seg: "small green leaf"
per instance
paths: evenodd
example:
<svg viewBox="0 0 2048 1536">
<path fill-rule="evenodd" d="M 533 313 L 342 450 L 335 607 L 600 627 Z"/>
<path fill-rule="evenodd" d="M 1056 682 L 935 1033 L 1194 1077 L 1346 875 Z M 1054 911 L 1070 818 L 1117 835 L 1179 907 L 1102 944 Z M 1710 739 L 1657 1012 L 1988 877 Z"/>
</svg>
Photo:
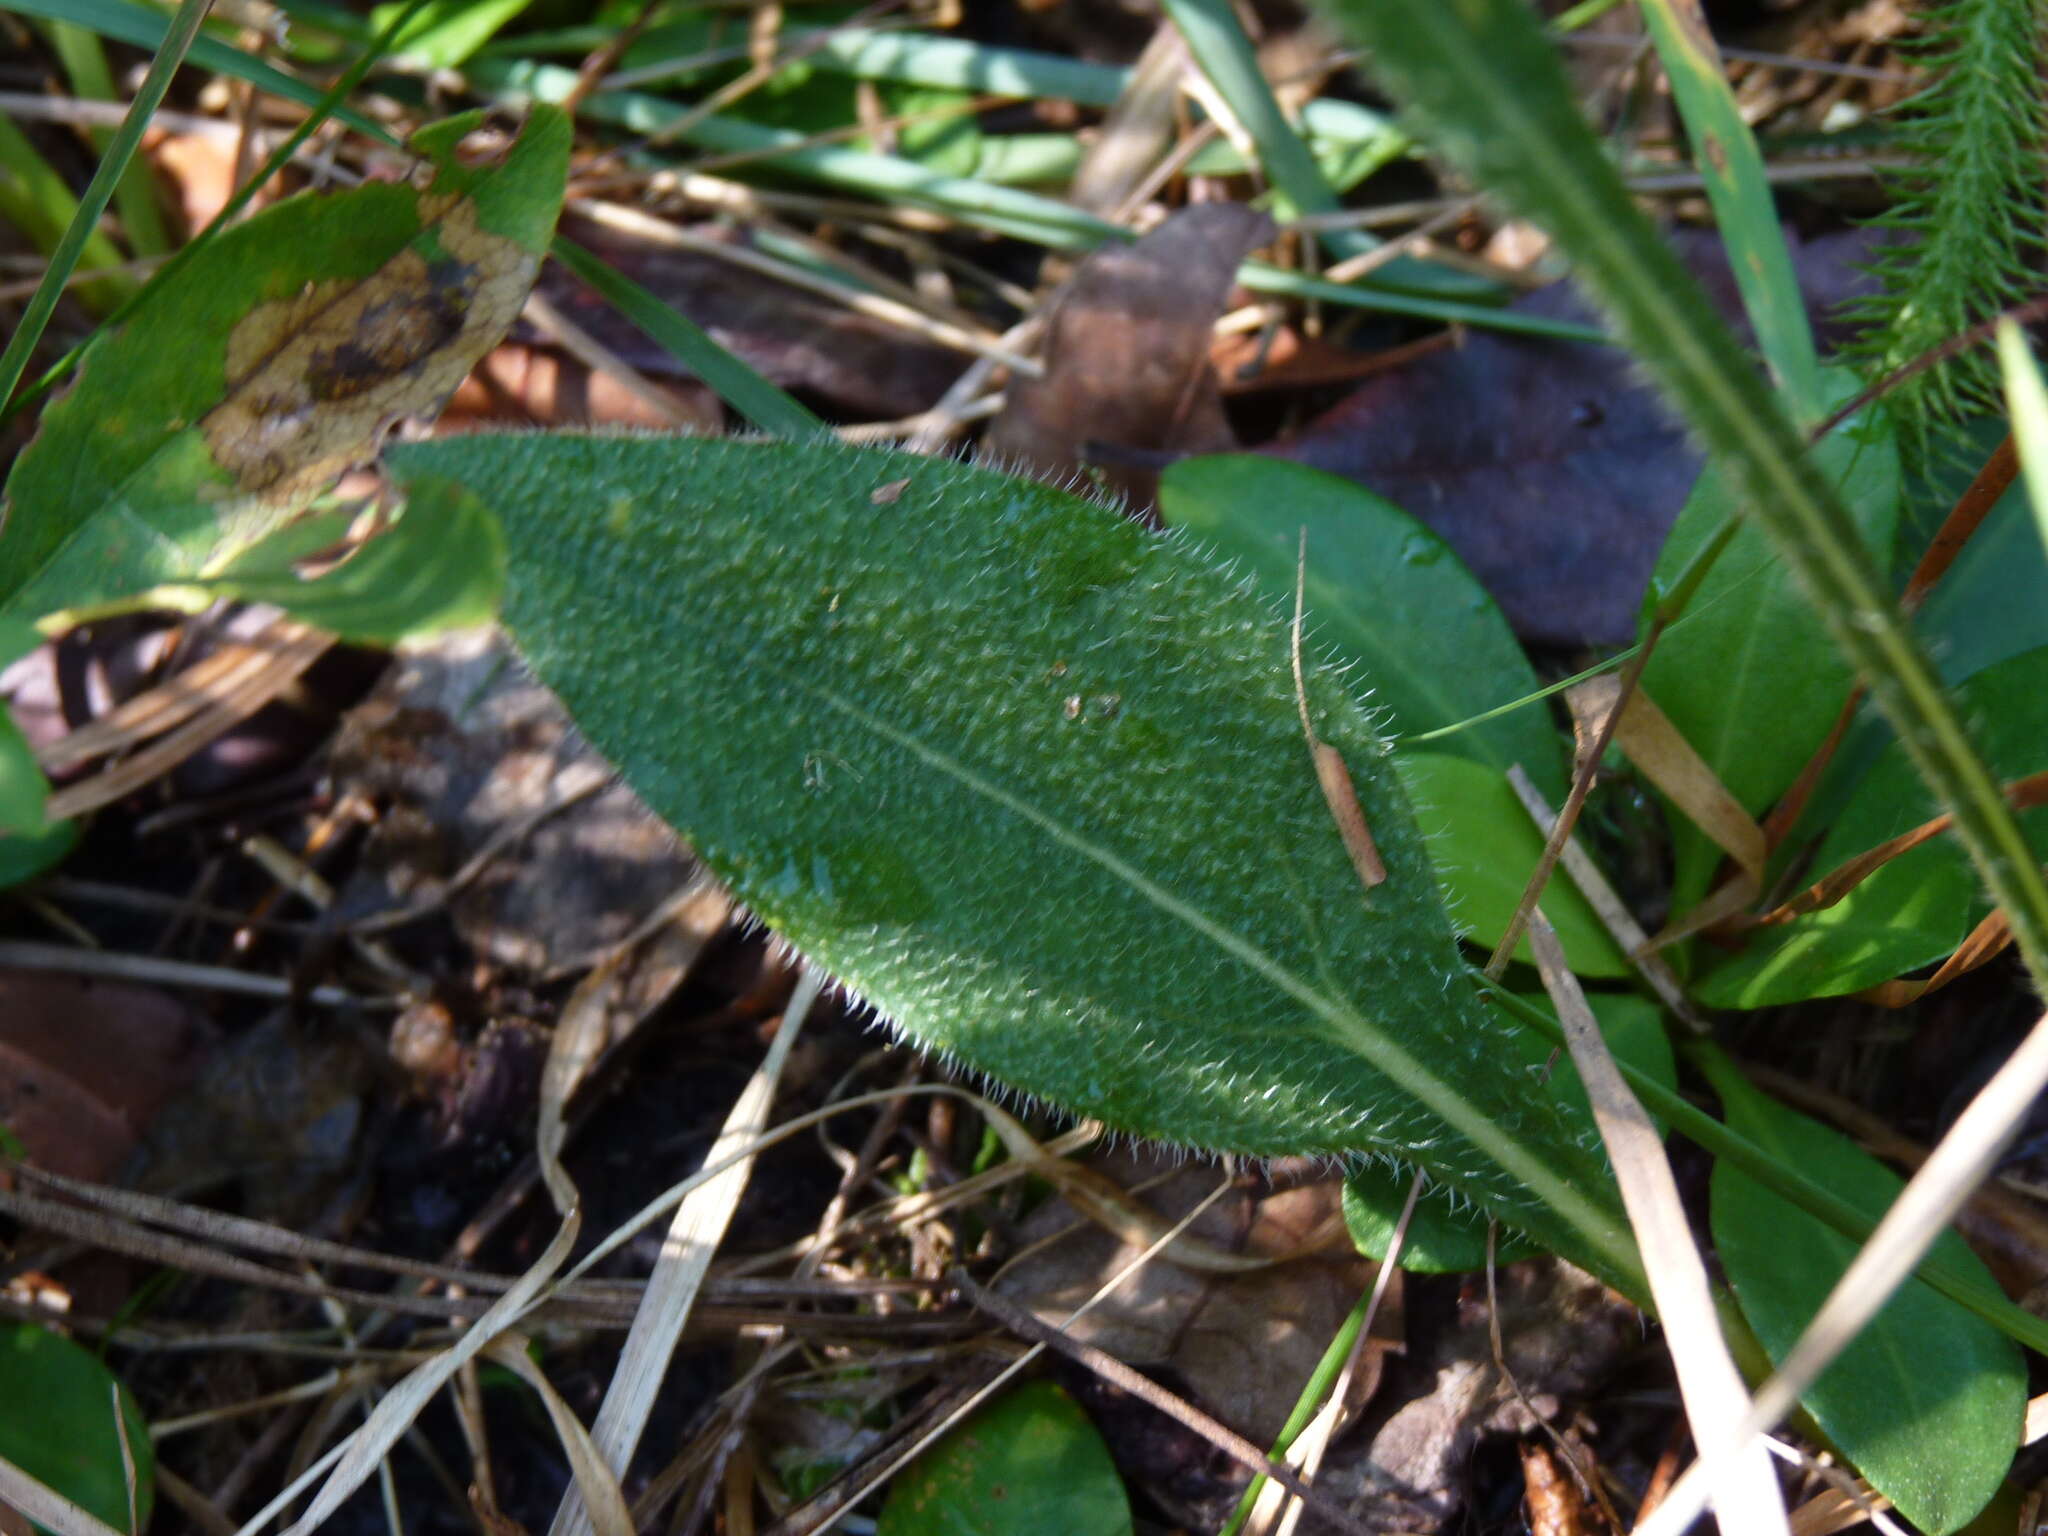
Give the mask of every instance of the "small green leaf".
<svg viewBox="0 0 2048 1536">
<path fill-rule="evenodd" d="M 0 1402 L 34 1406 L 33 1411 L 0 1412 L 0 1456 L 116 1529 L 130 1530 L 129 1499 L 121 1447 L 122 1433 L 114 1423 L 115 1403 L 119 1403 L 128 1450 L 135 1467 L 135 1504 L 140 1531 L 149 1521 L 154 1495 L 154 1456 L 147 1425 L 128 1390 L 92 1354 L 67 1339 L 30 1324 L 0 1320 Z"/>
<path fill-rule="evenodd" d="M 894 152 L 929 167 L 935 174 L 972 178 L 981 161 L 982 130 L 975 110 L 980 98 L 972 92 L 890 83 L 878 88 L 888 117 L 902 120 L 895 131 Z"/>
<path fill-rule="evenodd" d="M 877 1536 L 1037 1536 L 1058 1531 L 1063 1536 L 1126 1536 L 1134 1529 L 1126 1493 L 1105 1444 L 1087 1416 L 1062 1388 L 1039 1380 L 1019 1386 L 979 1410 L 896 1478 L 876 1527 Z"/>
<path fill-rule="evenodd" d="M 1489 949 L 1504 932 L 1540 859 L 1545 839 L 1502 774 L 1466 758 L 1406 751 L 1396 753 L 1393 765 L 1413 805 L 1454 922 L 1461 936 Z M 1556 929 L 1572 969 L 1585 977 L 1613 977 L 1631 974 L 1632 968 L 1567 873 L 1558 869 L 1538 904 Z M 1515 958 L 1533 964 L 1533 954 L 1525 938 L 1515 950 Z"/>
<path fill-rule="evenodd" d="M 18 836 L 35 836 L 45 832 L 44 807 L 50 787 L 38 767 L 32 747 L 4 707 L 0 705 L 0 835 L 11 841 Z"/>
<path fill-rule="evenodd" d="M 16 832 L 0 829 L 0 890 L 26 882 L 56 865 L 76 846 L 80 829 L 74 818 L 46 825 L 38 832 Z M 12 729 L 10 721 L 0 734 Z"/>
<path fill-rule="evenodd" d="M 1867 1479 L 1917 1525 L 1938 1536 L 1968 1524 L 1997 1490 L 2016 1452 L 2026 1399 L 2026 1369 L 2020 1349 L 1985 1323 L 1924 1286 L 1907 1284 L 1802 1400 L 1818 1424 Z M 1725 1163 L 1717 1163 L 1711 1185 L 1711 1221 L 1720 1257 L 1748 1320 L 1774 1362 L 1786 1355 L 1858 1250 L 1856 1245 Z M 1835 1132 L 1757 1092 L 1723 1058 L 1701 1058 L 1722 1101 L 1729 1125 L 1877 1219 L 1898 1195 L 1904 1181 Z M 1935 1252 L 1990 1284 L 1992 1278 L 1952 1231 L 1937 1241 Z"/>
<path fill-rule="evenodd" d="M 1180 461 L 1161 475 L 1159 506 L 1169 526 L 1186 531 L 1247 571 L 1276 604 L 1291 611 L 1306 531 L 1306 642 L 1339 661 L 1359 665 L 1392 734 L 1410 735 L 1456 724 L 1539 690 L 1537 677 L 1497 606 L 1452 550 L 1434 532 L 1386 499 L 1347 479 L 1283 460 L 1253 455 L 1221 455 Z M 1500 773 L 1518 762 L 1554 803 L 1566 792 L 1562 748 L 1545 706 L 1539 703 L 1444 737 L 1434 750 L 1472 757 Z"/>
<path fill-rule="evenodd" d="M 1263 1154 L 1379 1152 L 1420 1164 L 1508 1222 L 1634 1287 L 1635 1252 L 1589 1126 L 1530 1096 L 1498 1064 L 1502 1020 L 1478 1001 L 1441 904 L 1433 869 L 1365 704 L 1331 666 L 1306 671 L 1316 731 L 1343 755 L 1389 878 L 1363 890 L 1318 786 L 1297 716 L 1287 621 L 1252 581 L 1208 565 L 1193 548 L 1061 492 L 971 466 L 837 445 L 555 436 L 455 438 L 393 449 L 396 472 L 457 478 L 504 519 L 512 561 L 504 619 L 523 652 L 591 739 L 760 916 L 917 1039 L 1015 1087 L 1158 1140 Z"/>
<path fill-rule="evenodd" d="M 1486 1263 L 1488 1220 L 1484 1212 L 1434 1185 L 1419 1198 L 1403 1245 L 1400 1268 L 1419 1273 L 1461 1273 L 1482 1269 Z M 1604 1039 L 1619 1061 L 1642 1072 L 1667 1089 L 1676 1090 L 1676 1065 L 1660 1009 L 1645 999 L 1629 994 L 1592 994 L 1587 998 L 1600 1022 Z M 1383 1162 L 1362 1168 L 1347 1177 L 1342 1198 L 1343 1215 L 1355 1246 L 1367 1257 L 1379 1259 L 1388 1251 L 1413 1175 Z M 1541 1092 L 1568 1103 L 1573 1113 L 1590 1116 L 1590 1105 L 1570 1056 L 1530 1030 L 1518 1030 L 1514 1047 Z M 1537 1247 L 1511 1233 L 1502 1232 L 1495 1243 L 1494 1260 L 1502 1265 L 1533 1255 Z M 1531 999 L 1530 1005 L 1549 1013 L 1548 1002 Z"/>
<path fill-rule="evenodd" d="M 369 184 L 340 195 L 299 195 L 229 231 L 143 297 L 127 321 L 92 344 L 76 386 L 44 414 L 39 434 L 13 468 L 0 550 L 0 610 L 30 616 L 90 607 L 201 575 L 275 525 L 341 469 L 365 456 L 392 419 L 437 406 L 512 321 L 529 290 L 552 229 L 566 177 L 569 126 L 559 110 L 539 107 L 499 164 L 468 167 L 455 154 L 474 116 L 424 130 L 412 141 L 433 169 L 431 185 Z"/>
<path fill-rule="evenodd" d="M 1989 909 L 1961 847 L 1946 834 L 1912 849 L 1874 872 L 1834 906 L 1752 935 L 1741 952 L 1706 972 L 1695 993 L 1708 1006 L 1754 1008 L 1859 990 L 1946 957 Z M 2007 781 L 2048 769 L 2048 646 L 1991 665 L 1955 687 L 1956 700 L 1978 727 L 1980 747 L 1994 772 Z M 1881 751 L 1832 818 L 1810 866 L 1815 879 L 1937 815 L 1939 810 L 1904 750 L 1894 741 Z M 2035 808 L 2019 817 L 2030 836 L 2048 832 L 2048 808 Z"/>
<path fill-rule="evenodd" d="M 503 592 L 506 556 L 503 534 L 496 520 L 474 497 L 450 482 L 423 477 L 413 483 L 405 508 L 392 528 L 374 537 L 340 565 L 308 580 L 295 569 L 300 561 L 332 545 L 343 531 L 330 519 L 309 518 L 281 530 L 241 554 L 200 589 L 208 595 L 274 604 L 298 619 L 358 643 L 381 645 L 490 621 Z"/>
<path fill-rule="evenodd" d="M 1961 851 L 1951 845 L 1921 845 L 1869 879 L 1838 904 L 1785 924 L 1747 933 L 1741 952 L 1713 965 L 1690 988 L 1695 999 L 1709 1008 L 1755 1009 L 1860 991 L 1947 957 L 1966 935 L 1975 885 Z"/>
</svg>

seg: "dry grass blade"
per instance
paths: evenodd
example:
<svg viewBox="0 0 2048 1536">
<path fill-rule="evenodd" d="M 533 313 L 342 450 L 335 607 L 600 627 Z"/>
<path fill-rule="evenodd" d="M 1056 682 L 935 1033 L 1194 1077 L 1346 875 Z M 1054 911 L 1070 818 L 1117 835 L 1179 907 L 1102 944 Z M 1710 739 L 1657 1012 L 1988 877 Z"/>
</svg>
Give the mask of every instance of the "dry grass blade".
<svg viewBox="0 0 2048 1536">
<path fill-rule="evenodd" d="M 1598 769 L 1617 728 L 1620 710 L 1613 707 L 1582 733 L 1575 758 L 1573 776 L 1566 800 L 1556 817 L 1539 860 L 1530 875 L 1516 909 L 1483 970 L 1486 977 L 1498 981 L 1517 948 L 1566 843 L 1575 828 Z M 1659 619 L 1619 673 L 1616 704 L 1632 695 L 1663 631 L 1664 621 Z"/>
<path fill-rule="evenodd" d="M 599 1536 L 632 1536 L 635 1528 L 617 1478 L 575 1414 L 527 1353 L 527 1339 L 510 1331 L 493 1340 L 483 1353 L 512 1372 L 537 1393 L 565 1450 L 574 1476 L 576 1496 Z"/>
<path fill-rule="evenodd" d="M 1751 1435 L 1738 1434 L 1751 1403 L 1721 1332 L 1709 1282 L 1656 1127 L 1621 1077 L 1548 920 L 1538 911 L 1530 913 L 1528 936 L 1614 1168 L 1664 1330 L 1696 1444 L 1731 1450 L 1718 1458 L 1727 1475 L 1713 1492 L 1723 1527 L 1764 1536 L 1787 1532 L 1785 1511 L 1767 1449 Z M 1658 1512 L 1672 1507 L 1677 1492 Z"/>
<path fill-rule="evenodd" d="M 1315 1479 L 1327 1448 L 1346 1416 L 1353 1379 L 1369 1342 L 1374 1321 L 1399 1265 L 1414 1210 L 1426 1183 L 1426 1174 L 1416 1173 L 1370 1291 L 1365 1311 L 1344 1367 L 1321 1409 L 1288 1451 L 1286 1460 L 1306 1479 Z M 1241 1529 L 1246 1536 L 1293 1536 L 1308 1506 L 1268 1480 Z"/>
<path fill-rule="evenodd" d="M 58 1536 L 123 1536 L 118 1531 L 4 1459 L 0 1459 L 0 1513 L 11 1508 Z"/>
<path fill-rule="evenodd" d="M 1753 883 L 1752 892 L 1763 880 L 1768 848 L 1763 830 L 1721 782 L 1720 778 L 1640 685 L 1621 708 L 1613 737 L 1615 744 L 1642 773 L 1743 869 Z M 1607 710 L 1615 708 L 1619 695 L 1618 681 L 1610 676 L 1591 680 L 1570 691 L 1574 709 Z"/>
<path fill-rule="evenodd" d="M 747 1184 L 783 1066 L 805 1018 L 823 984 L 822 972 L 806 967 L 765 1060 L 746 1085 L 706 1158 L 707 1164 L 740 1153 L 716 1177 L 699 1186 L 678 1206 L 592 1432 L 597 1455 L 614 1473 L 622 1476 L 631 1460 L 674 1349 L 716 1251 Z M 581 1536 L 592 1529 L 593 1508 L 573 1494 L 565 1497 L 551 1527 L 554 1536 Z"/>
<path fill-rule="evenodd" d="M 0 940 L 0 965 L 30 970 L 39 970 L 140 981 L 168 987 L 182 987 L 284 1000 L 295 996 L 292 979 L 233 970 L 225 967 L 22 940 Z M 379 1000 L 363 997 L 336 986 L 320 984 L 300 994 L 302 1001 L 323 1007 L 346 1008 L 376 1008 Z"/>
<path fill-rule="evenodd" d="M 1648 937 L 1593 860 L 1569 834 L 1559 846 L 1560 859 L 1572 880 L 1618 945 L 1662 1002 L 1676 1015 L 1697 1029 L 1704 1026 L 1668 964 L 1655 952 Z M 1554 835 L 1557 817 L 1519 764 L 1508 769 L 1509 784 L 1546 839 Z"/>
<path fill-rule="evenodd" d="M 1894 979 L 1854 994 L 1859 998 L 1887 1008 L 1903 1008 L 1948 985 L 1959 977 L 1983 966 L 2012 946 L 2013 935 L 2004 911 L 2000 909 L 1992 912 L 1982 920 L 1931 976 L 1920 980 Z"/>
<path fill-rule="evenodd" d="M 211 691 L 206 708 L 169 735 L 88 780 L 49 795 L 45 815 L 54 822 L 115 802 L 172 769 L 281 694 L 335 642 L 333 636 L 295 624 L 280 624 L 276 630 L 277 642 L 254 664 L 231 674 L 232 680 Z"/>
<path fill-rule="evenodd" d="M 1680 1478 L 1667 1499 L 1641 1528 L 1638 1536 L 1678 1536 L 1698 1515 L 1725 1466 L 1797 1403 L 1798 1399 L 1884 1305 L 1974 1193 L 2048 1082 L 2048 1016 L 2042 1017 L 2004 1065 L 1978 1093 L 1908 1183 L 1774 1375 L 1758 1393 L 1731 1443 L 1708 1452 Z"/>
<path fill-rule="evenodd" d="M 1828 1487 L 1791 1513 L 1791 1536 L 1828 1536 L 1870 1522 L 1873 1511 L 1882 1512 L 1891 1508 L 1890 1501 L 1864 1486 L 1853 1492 Z"/>
</svg>

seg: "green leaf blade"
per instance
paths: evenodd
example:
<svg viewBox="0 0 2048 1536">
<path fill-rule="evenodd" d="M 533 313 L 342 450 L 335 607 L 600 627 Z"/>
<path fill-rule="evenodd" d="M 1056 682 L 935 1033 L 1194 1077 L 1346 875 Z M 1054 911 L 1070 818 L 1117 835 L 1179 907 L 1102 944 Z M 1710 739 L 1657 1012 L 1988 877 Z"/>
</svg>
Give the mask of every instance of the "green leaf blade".
<svg viewBox="0 0 2048 1536">
<path fill-rule="evenodd" d="M 1854 683 L 1853 669 L 1834 646 L 1799 581 L 1762 527 L 1747 519 L 1703 580 L 1686 615 L 1666 633 L 1644 670 L 1642 685 L 1746 811 L 1760 818 L 1788 787 L 1825 739 Z M 1899 455 L 1887 421 L 1849 422 L 1813 450 L 1813 463 L 1838 489 L 1868 549 L 1888 553 L 1898 521 L 1902 482 Z M 1699 550 L 1743 507 L 1726 474 L 1712 467 L 1701 478 L 1661 550 L 1651 585 L 1654 592 L 1675 583 Z M 1702 895 L 1723 852 L 1689 821 L 1674 815 L 1674 910 L 1683 911 Z M 1839 374 L 1830 380 L 1839 390 L 1854 383 Z"/>
<path fill-rule="evenodd" d="M 122 1443 L 134 1461 L 136 1530 L 144 1529 L 153 1508 L 155 1463 L 149 1430 L 130 1392 L 97 1358 L 74 1342 L 30 1323 L 0 1321 L 0 1396 L 14 1405 L 35 1404 L 34 1411 L 0 1414 L 0 1456 L 116 1529 L 130 1529 L 130 1506 Z M 117 1404 L 124 1426 L 118 1431 L 113 1417 Z"/>
<path fill-rule="evenodd" d="M 590 737 L 758 913 L 924 1043 L 1012 1085 L 1147 1137 L 1248 1153 L 1379 1153 L 1414 1161 L 1524 1229 L 1633 1285 L 1634 1251 L 1588 1127 L 1520 1092 L 1492 1054 L 1505 1029 L 1472 994 L 1424 849 L 1365 708 L 1327 667 L 1307 677 L 1318 732 L 1345 755 L 1390 878 L 1363 892 L 1319 792 L 1296 718 L 1285 617 L 1186 547 L 1058 492 L 965 466 L 829 447 L 617 439 L 464 439 L 394 450 L 397 470 L 458 478 L 504 519 L 513 554 L 506 624 Z"/>
<path fill-rule="evenodd" d="M 1924 1286 L 1904 1286 L 1802 1399 L 1818 1423 L 1873 1484 L 1918 1525 L 1939 1536 L 1967 1524 L 1997 1491 L 2018 1446 L 2027 1378 L 2020 1350 L 1990 1326 Z M 1857 1243 L 1823 1226 L 1724 1161 L 1712 1175 L 1711 1218 L 1718 1249 L 1746 1316 L 1774 1361 L 1782 1360 L 1856 1254 Z M 1840 1135 L 1748 1088 L 1730 1066 L 1711 1073 L 1733 1128 L 1809 1173 L 1876 1220 L 1896 1197 L 1904 1182 Z M 1949 1231 L 1936 1242 L 1935 1253 L 1989 1285 L 1991 1277 L 1959 1237 Z"/>
</svg>

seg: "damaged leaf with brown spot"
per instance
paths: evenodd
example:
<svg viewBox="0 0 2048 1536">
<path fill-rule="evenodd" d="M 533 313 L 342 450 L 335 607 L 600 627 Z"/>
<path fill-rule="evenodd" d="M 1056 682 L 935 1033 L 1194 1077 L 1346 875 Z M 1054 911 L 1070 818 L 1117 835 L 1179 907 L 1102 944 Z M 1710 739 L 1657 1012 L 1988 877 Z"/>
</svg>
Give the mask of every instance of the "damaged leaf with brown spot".
<svg viewBox="0 0 2048 1536">
<path fill-rule="evenodd" d="M 457 150 L 481 120 L 475 113 L 423 129 L 409 144 L 423 159 L 412 184 L 374 183 L 337 194 L 300 194 L 235 228 L 146 293 L 132 316 L 91 345 L 75 387 L 51 409 L 8 480 L 0 538 L 0 612 L 28 618 L 98 606 L 204 576 L 294 513 L 344 469 L 373 455 L 383 432 L 405 415 L 432 414 L 511 325 L 534 282 L 563 198 L 571 135 L 565 115 L 537 105 L 514 142 L 480 162 Z"/>
</svg>

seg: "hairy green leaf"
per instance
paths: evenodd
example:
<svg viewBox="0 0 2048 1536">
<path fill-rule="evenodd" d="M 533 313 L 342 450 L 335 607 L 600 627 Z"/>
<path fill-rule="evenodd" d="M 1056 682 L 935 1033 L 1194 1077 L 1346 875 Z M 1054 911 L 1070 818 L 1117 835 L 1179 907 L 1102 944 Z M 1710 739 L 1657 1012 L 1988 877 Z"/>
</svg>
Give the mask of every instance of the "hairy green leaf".
<svg viewBox="0 0 2048 1536">
<path fill-rule="evenodd" d="M 1488 1219 L 1485 1211 L 1457 1201 L 1448 1191 L 1431 1187 L 1418 1200 L 1403 1243 L 1399 1267 L 1417 1273 L 1459 1273 L 1483 1269 L 1488 1259 Z M 1621 1062 L 1671 1091 L 1676 1088 L 1676 1064 L 1658 1006 L 1631 994 L 1591 994 L 1589 998 L 1609 1048 Z M 1412 1178 L 1399 1169 L 1376 1164 L 1347 1177 L 1341 1203 L 1348 1231 L 1360 1252 L 1377 1260 L 1389 1251 Z M 1516 1046 L 1535 1091 L 1559 1097 L 1576 1114 L 1590 1115 L 1590 1105 L 1570 1056 L 1539 1035 L 1525 1029 L 1516 1034 Z M 1526 1240 L 1504 1233 L 1495 1240 L 1493 1259 L 1502 1264 L 1530 1256 L 1535 1250 Z M 1548 1002 L 1532 1001 L 1529 1006 L 1548 1011 Z"/>
<path fill-rule="evenodd" d="M 1481 1005 L 1461 961 L 1426 853 L 1365 705 L 1330 666 L 1311 666 L 1306 687 L 1318 734 L 1343 754 L 1389 877 L 1364 891 L 1319 790 L 1296 712 L 1286 615 L 1190 548 L 1064 493 L 965 465 L 838 447 L 668 440 L 473 437 L 395 449 L 397 471 L 457 478 L 505 519 L 512 560 L 505 622 L 590 738 L 761 916 L 917 1039 L 1013 1086 L 1151 1138 L 1244 1153 L 1378 1154 L 1416 1163 L 1517 1226 L 1634 1287 L 1634 1250 L 1589 1125 L 1521 1090 L 1505 1025 Z"/>
</svg>

